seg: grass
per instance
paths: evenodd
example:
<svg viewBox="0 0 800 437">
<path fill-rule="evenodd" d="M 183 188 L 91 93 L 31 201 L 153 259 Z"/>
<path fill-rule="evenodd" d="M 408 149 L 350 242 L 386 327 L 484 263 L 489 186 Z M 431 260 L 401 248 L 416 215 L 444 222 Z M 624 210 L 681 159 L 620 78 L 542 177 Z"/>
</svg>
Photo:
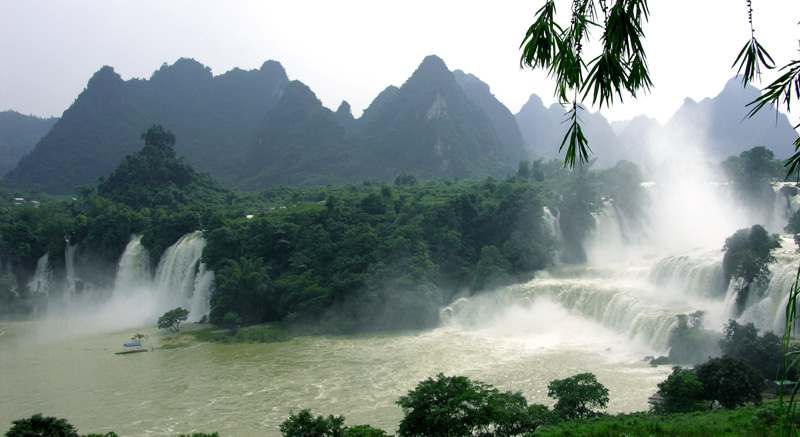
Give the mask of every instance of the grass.
<svg viewBox="0 0 800 437">
<path fill-rule="evenodd" d="M 198 341 L 203 342 L 236 343 L 269 343 L 287 341 L 294 338 L 282 325 L 260 325 L 246 328 L 234 333 L 228 330 L 210 329 L 204 329 L 190 332 Z"/>
<path fill-rule="evenodd" d="M 575 420 L 541 428 L 530 435 L 535 436 L 579 436 L 583 437 L 618 436 L 643 437 L 656 436 L 771 436 L 780 434 L 777 424 L 777 409 L 772 405 L 768 404 L 762 407 L 749 406 L 734 410 L 716 410 L 681 414 L 657 415 L 642 412 Z"/>
</svg>

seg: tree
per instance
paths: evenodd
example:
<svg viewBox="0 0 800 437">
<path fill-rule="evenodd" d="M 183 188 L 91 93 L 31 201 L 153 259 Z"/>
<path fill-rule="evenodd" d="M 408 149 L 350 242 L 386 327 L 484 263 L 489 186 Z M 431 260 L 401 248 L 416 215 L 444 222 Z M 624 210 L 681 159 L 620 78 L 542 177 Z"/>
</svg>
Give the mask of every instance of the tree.
<svg viewBox="0 0 800 437">
<path fill-rule="evenodd" d="M 313 417 L 309 409 L 303 409 L 298 414 L 290 413 L 290 416 L 280 424 L 280 430 L 283 436 L 288 437 L 345 437 L 347 434 L 344 425 L 345 418 L 342 416 L 336 416 L 330 415 L 327 417 L 319 416 Z"/>
<path fill-rule="evenodd" d="M 755 283 L 765 283 L 769 277 L 769 265 L 777 260 L 772 256 L 771 251 L 781 246 L 779 236 L 775 234 L 771 235 L 760 225 L 754 225 L 750 228 L 740 229 L 726 239 L 722 250 L 726 252 L 723 259 L 723 272 L 726 285 L 733 279 L 737 279 L 741 281 L 737 291 L 737 301 L 739 314 L 743 311 L 751 290 L 751 286 Z"/>
<path fill-rule="evenodd" d="M 153 349 L 152 344 L 150 344 L 148 336 L 144 334 L 138 333 L 137 333 L 131 337 L 131 342 L 141 342 L 139 343 L 146 341 L 150 346 L 151 350 Z"/>
<path fill-rule="evenodd" d="M 680 364 L 697 364 L 702 362 L 709 356 L 719 356 L 719 332 L 704 329 L 702 323 L 703 311 L 698 311 L 689 315 L 681 314 L 677 315 L 677 322 L 674 328 L 670 330 L 668 341 L 670 348 L 668 358 L 666 362 Z"/>
<path fill-rule="evenodd" d="M 738 157 L 732 156 L 720 164 L 731 180 L 736 193 L 753 212 L 761 215 L 763 219 L 768 219 L 769 215 L 764 213 L 772 211 L 775 197 L 775 193 L 772 186 L 774 181 L 782 176 L 782 165 L 780 160 L 774 159 L 774 153 L 762 145 L 743 152 Z"/>
<path fill-rule="evenodd" d="M 6 437 L 33 437 L 37 436 L 48 437 L 79 437 L 76 429 L 64 419 L 60 419 L 51 416 L 43 417 L 41 413 L 37 413 L 29 418 L 16 420 L 12 421 L 12 427 L 5 434 Z"/>
<path fill-rule="evenodd" d="M 396 403 L 403 408 L 404 416 L 399 425 L 398 436 L 458 436 L 489 435 L 508 436 L 531 432 L 538 426 L 541 415 L 535 416 L 530 413 L 542 411 L 528 407 L 526 400 L 518 393 L 501 393 L 490 385 L 461 376 L 447 377 L 440 373 L 435 379 L 429 378 L 417 384 L 416 388 L 400 398 Z"/>
<path fill-rule="evenodd" d="M 792 216 L 789 218 L 788 223 L 784 228 L 784 231 L 790 234 L 792 234 L 796 245 L 800 246 L 800 210 L 794 212 Z"/>
<path fill-rule="evenodd" d="M 655 406 L 655 412 L 664 414 L 683 413 L 703 410 L 705 407 L 703 400 L 703 385 L 692 370 L 676 366 L 673 370 L 672 374 L 664 381 L 658 384 L 659 389 L 658 394 L 663 398 L 663 404 Z"/>
<path fill-rule="evenodd" d="M 176 333 L 180 331 L 179 325 L 187 320 L 188 318 L 189 311 L 180 307 L 166 312 L 158 319 L 158 327 L 161 329 L 168 329 L 172 332 Z"/>
<path fill-rule="evenodd" d="M 764 380 L 757 370 L 742 360 L 731 356 L 725 356 L 721 358 L 713 358 L 695 368 L 695 373 L 703 386 L 703 398 L 712 402 L 717 401 L 726 409 L 735 409 L 749 402 L 759 406 L 762 400 L 761 396 Z"/>
<path fill-rule="evenodd" d="M 759 337 L 759 331 L 752 322 L 744 325 L 730 319 L 724 330 L 725 337 L 719 343 L 723 354 L 744 360 L 758 371 L 764 379 L 773 380 L 780 377 L 781 359 L 783 355 L 783 349 L 780 338 L 771 331 L 766 332 Z M 796 377 L 795 372 L 791 372 L 791 376 Z"/>
<path fill-rule="evenodd" d="M 238 330 L 242 323 L 242 319 L 235 312 L 229 312 L 225 314 L 222 320 L 222 326 L 232 330 Z"/>
<path fill-rule="evenodd" d="M 593 409 L 598 408 L 606 408 L 609 398 L 607 388 L 597 381 L 596 376 L 591 373 L 583 373 L 561 380 L 552 380 L 548 386 L 548 396 L 558 400 L 554 408 L 554 413 L 559 414 L 566 420 L 591 417 L 597 414 Z"/>
</svg>

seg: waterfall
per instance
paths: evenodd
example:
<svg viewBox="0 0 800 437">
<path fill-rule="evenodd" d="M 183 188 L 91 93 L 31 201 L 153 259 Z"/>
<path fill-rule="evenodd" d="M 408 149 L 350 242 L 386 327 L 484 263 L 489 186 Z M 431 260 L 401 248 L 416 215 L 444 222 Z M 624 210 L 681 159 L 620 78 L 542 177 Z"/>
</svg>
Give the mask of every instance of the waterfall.
<svg viewBox="0 0 800 437">
<path fill-rule="evenodd" d="M 782 236 L 782 246 L 773 253 L 776 259 L 776 263 L 770 265 L 770 279 L 762 293 L 752 291 L 747 301 L 745 310 L 739 318 L 742 323 L 752 322 L 756 327 L 762 330 L 771 330 L 779 334 L 783 333 L 785 326 L 785 310 L 788 299 L 788 293 L 797 276 L 798 266 L 800 262 L 800 255 L 792 238 L 788 236 Z M 735 302 L 736 289 L 732 286 L 728 291 L 727 301 L 732 309 Z"/>
<path fill-rule="evenodd" d="M 560 211 L 558 215 L 553 215 L 550 209 L 546 205 L 543 209 L 543 219 L 550 235 L 555 239 L 557 248 L 553 256 L 553 262 L 556 264 L 560 264 L 564 249 L 563 248 L 563 236 L 559 221 Z"/>
<path fill-rule="evenodd" d="M 653 284 L 667 290 L 677 290 L 688 295 L 706 298 L 715 298 L 725 294 L 724 278 L 722 264 L 724 253 L 719 250 L 697 250 L 678 255 L 669 255 L 659 259 L 653 264 L 648 273 L 648 280 Z"/>
<path fill-rule="evenodd" d="M 205 240 L 202 236 L 202 232 L 197 231 L 185 235 L 165 251 L 157 267 L 154 282 L 158 292 L 188 307 L 190 311 L 190 320 L 200 320 L 202 316 L 207 315 L 209 310 L 209 300 L 214 281 L 214 273 L 206 269 L 205 265 L 201 261 L 202 252 L 205 245 Z"/>
<path fill-rule="evenodd" d="M 800 192 L 796 183 L 790 182 L 777 182 L 772 186 L 775 193 L 775 199 L 770 223 L 767 224 L 767 228 L 772 232 L 783 233 L 783 227 L 787 224 L 789 219 L 800 207 Z"/>
<path fill-rule="evenodd" d="M 680 315 L 702 311 L 704 327 L 719 331 L 735 313 L 736 283 L 724 288 L 722 265 L 723 253 L 719 250 L 698 250 L 631 262 L 594 265 L 555 266 L 537 274 L 532 281 L 455 301 L 441 312 L 442 323 L 480 329 L 487 327 L 509 329 L 509 323 L 527 327 L 532 330 L 543 329 L 535 320 L 552 317 L 536 309 L 544 305 L 551 312 L 565 311 L 572 317 L 593 322 L 632 341 L 645 344 L 656 351 L 664 351 L 668 346 L 669 333 Z M 745 311 L 737 320 L 741 323 L 753 323 L 760 330 L 782 333 L 788 292 L 796 277 L 800 256 L 791 237 L 783 236 L 781 248 L 773 252 L 777 262 L 770 266 L 770 279 L 763 292 L 755 292 L 748 300 Z"/>
<path fill-rule="evenodd" d="M 82 283 L 77 274 L 78 252 L 78 244 L 71 245 L 67 242 L 65 249 L 65 261 L 66 287 L 64 295 L 65 300 L 73 300 L 77 294 L 82 291 Z"/>
<path fill-rule="evenodd" d="M 49 261 L 49 254 L 47 252 L 38 259 L 34 275 L 30 282 L 26 285 L 31 294 L 40 293 L 46 296 L 49 296 L 50 287 L 50 283 L 52 276 L 52 272 Z"/>
<path fill-rule="evenodd" d="M 149 259 L 149 253 L 141 243 L 141 235 L 134 235 L 127 246 L 120 259 L 115 280 L 115 290 L 124 289 L 143 286 L 149 282 L 151 278 Z"/>
</svg>

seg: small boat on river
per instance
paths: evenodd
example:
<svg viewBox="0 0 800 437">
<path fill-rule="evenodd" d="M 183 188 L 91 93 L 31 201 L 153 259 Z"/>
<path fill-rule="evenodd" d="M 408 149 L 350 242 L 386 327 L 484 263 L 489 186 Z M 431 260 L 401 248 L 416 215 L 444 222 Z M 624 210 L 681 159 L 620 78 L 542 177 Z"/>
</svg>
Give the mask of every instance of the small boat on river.
<svg viewBox="0 0 800 437">
<path fill-rule="evenodd" d="M 127 343 L 123 345 L 125 349 L 122 351 L 114 353 L 118 355 L 137 353 L 142 352 L 147 352 L 147 349 L 143 348 L 140 342 L 135 342 L 131 343 Z"/>
</svg>

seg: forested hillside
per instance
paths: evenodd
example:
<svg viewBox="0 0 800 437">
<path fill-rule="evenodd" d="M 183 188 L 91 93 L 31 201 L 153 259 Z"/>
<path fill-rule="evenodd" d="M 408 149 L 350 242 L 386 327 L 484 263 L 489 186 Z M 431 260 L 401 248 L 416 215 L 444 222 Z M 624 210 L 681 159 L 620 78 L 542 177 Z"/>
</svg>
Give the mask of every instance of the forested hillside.
<svg viewBox="0 0 800 437">
<path fill-rule="evenodd" d="M 22 189 L 40 188 L 54 194 L 69 194 L 76 186 L 97 184 L 98 178 L 112 172 L 124 156 L 138 149 L 137 133 L 158 122 L 169 126 L 180 139 L 174 150 L 198 170 L 209 173 L 228 186 L 248 190 L 262 189 L 280 184 L 302 186 L 371 180 L 390 181 L 403 171 L 422 179 L 449 177 L 480 178 L 486 176 L 503 177 L 513 171 L 519 160 L 526 157 L 513 117 L 489 92 L 487 86 L 473 77 L 465 83 L 469 98 L 442 60 L 433 56 L 427 58 L 402 88 L 390 87 L 380 94 L 359 119 L 355 119 L 345 101 L 336 113 L 323 106 L 310 88 L 298 81 L 290 81 L 279 62 L 267 61 L 259 70 L 245 71 L 235 69 L 218 76 L 194 59 L 181 59 L 154 72 L 150 79 L 124 80 L 108 65 L 98 71 L 52 131 L 1 181 L 4 187 Z"/>
<path fill-rule="evenodd" d="M 37 185 L 47 192 L 66 195 L 79 185 L 95 185 L 99 178 L 112 172 L 124 156 L 141 148 L 138 136 L 153 124 L 164 123 L 181 139 L 175 150 L 201 171 L 210 172 L 226 184 L 234 184 L 257 126 L 270 108 L 274 107 L 288 83 L 285 71 L 276 61 L 265 62 L 259 70 L 245 71 L 236 69 L 215 77 L 208 68 L 191 59 L 181 59 L 171 66 L 165 65 L 155 72 L 149 80 L 135 79 L 124 81 L 110 66 L 103 67 L 90 79 L 85 89 L 50 132 L 1 182 L 6 187 L 29 189 Z"/>
<path fill-rule="evenodd" d="M 602 197 L 612 197 L 631 213 L 644 207 L 639 198 L 641 175 L 631 163 L 602 173 L 564 170 L 556 161 L 547 164 L 522 161 L 516 174 L 506 179 L 420 181 L 404 172 L 391 183 L 363 183 L 301 189 L 280 186 L 248 195 L 225 189 L 209 175 L 198 172 L 175 155 L 181 138 L 158 124 L 138 136 L 142 149 L 125 157 L 119 167 L 96 187 L 82 186 L 75 201 L 59 202 L 42 198 L 42 207 L 12 204 L 12 194 L 4 190 L 0 228 L 0 265 L 13 267 L 13 273 L 2 276 L 0 294 L 7 311 L 26 312 L 37 306 L 37 296 L 28 286 L 39 259 L 47 253 L 54 278 L 64 277 L 66 247 L 80 247 L 81 258 L 91 260 L 92 274 L 81 279 L 98 287 L 112 286 L 118 260 L 133 234 L 139 234 L 154 266 L 168 246 L 187 233 L 202 230 L 206 243 L 202 259 L 216 274 L 216 291 L 211 298 L 211 320 L 218 323 L 227 313 L 236 313 L 246 324 L 288 319 L 318 325 L 330 331 L 345 332 L 367 329 L 389 329 L 431 326 L 437 322 L 439 308 L 461 293 L 469 294 L 528 278 L 531 273 L 553 263 L 558 251 L 566 262 L 585 259 L 580 241 L 593 226 L 593 215 L 603 206 Z M 302 83 L 287 87 L 286 95 L 310 96 Z M 558 215 L 565 234 L 563 251 L 552 221 Z"/>
</svg>

